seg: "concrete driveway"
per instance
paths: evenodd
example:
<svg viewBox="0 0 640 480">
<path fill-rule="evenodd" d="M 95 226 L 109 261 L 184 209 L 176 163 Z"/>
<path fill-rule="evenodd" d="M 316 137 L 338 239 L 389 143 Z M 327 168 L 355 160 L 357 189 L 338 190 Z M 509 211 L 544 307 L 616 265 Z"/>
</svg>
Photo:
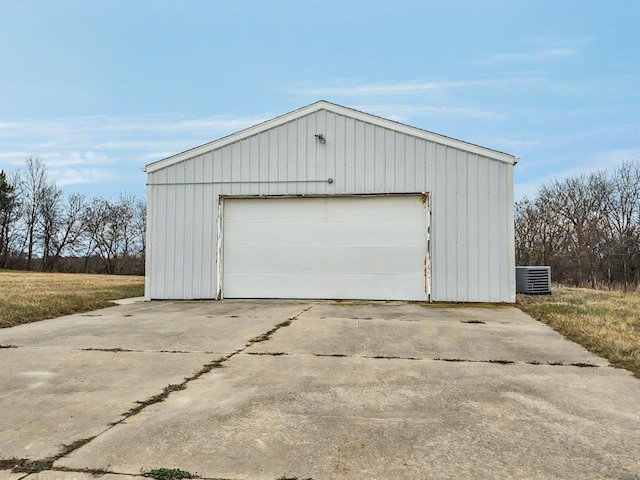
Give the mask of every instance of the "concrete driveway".
<svg viewBox="0 0 640 480">
<path fill-rule="evenodd" d="M 178 468 L 205 478 L 272 480 L 279 478 L 347 479 L 518 478 L 640 478 L 640 381 L 624 370 L 617 369 L 514 308 L 448 308 L 400 302 L 226 301 L 218 302 L 163 302 L 137 303 L 0 330 L 0 469 L 0 479 L 19 479 L 28 474 L 10 471 L 10 465 L 39 459 L 46 470 L 28 475 L 29 480 L 88 480 L 106 472 L 104 480 L 124 480 L 157 468 Z"/>
</svg>

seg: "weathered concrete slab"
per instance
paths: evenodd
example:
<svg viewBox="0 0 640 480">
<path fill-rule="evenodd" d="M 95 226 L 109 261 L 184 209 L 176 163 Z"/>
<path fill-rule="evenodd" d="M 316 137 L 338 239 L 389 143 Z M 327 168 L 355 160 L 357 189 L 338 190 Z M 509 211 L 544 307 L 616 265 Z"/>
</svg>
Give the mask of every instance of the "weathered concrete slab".
<svg viewBox="0 0 640 480">
<path fill-rule="evenodd" d="M 388 301 L 320 301 L 309 311 L 304 313 L 304 318 L 326 318 L 400 320 L 405 321 L 422 321 L 427 320 L 438 321 L 459 320 L 465 318 L 469 320 L 478 319 L 489 322 L 506 323 L 530 322 L 531 318 L 519 310 L 508 305 L 497 305 L 471 306 L 464 304 L 449 304 L 414 302 Z"/>
<path fill-rule="evenodd" d="M 318 357 L 311 355 L 262 356 L 239 354 L 226 362 L 226 367 L 212 371 L 163 403 L 152 406 L 55 463 L 66 468 L 107 468 L 113 471 L 134 474 L 144 467 L 172 466 L 207 477 L 273 480 L 282 475 L 319 479 L 482 478 L 636 478 L 640 473 L 640 412 L 640 383 L 625 371 L 608 368 L 587 368 L 517 364 L 453 363 L 440 361 Z"/>
<path fill-rule="evenodd" d="M 606 360 L 567 340 L 552 329 L 513 308 L 442 309 L 423 307 L 418 304 L 382 305 L 377 309 L 369 305 L 356 305 L 345 307 L 341 317 L 335 318 L 324 315 L 340 312 L 338 306 L 330 304 L 321 304 L 300 316 L 292 325 L 275 333 L 271 341 L 258 343 L 252 346 L 249 352 L 283 353 L 307 353 L 327 355 L 346 355 L 399 357 L 403 358 L 471 360 L 480 361 L 509 361 L 516 362 L 609 365 Z M 423 318 L 421 312 L 427 312 Z"/>
<path fill-rule="evenodd" d="M 126 298 L 115 300 L 112 302 L 118 305 L 127 305 L 137 303 L 141 303 L 145 302 L 144 297 L 129 297 L 131 298 Z"/>
<path fill-rule="evenodd" d="M 0 454 L 2 459 L 19 458 L 40 459 L 58 454 L 63 446 L 100 434 L 112 423 L 122 419 L 121 415 L 142 401 L 161 393 L 167 385 L 183 382 L 185 376 L 192 375 L 201 369 L 203 365 L 220 358 L 220 355 L 83 351 L 54 348 L 21 348 L 0 348 L 0 386 Z"/>
<path fill-rule="evenodd" d="M 608 364 L 517 310 L 509 307 L 466 307 L 397 302 L 227 301 L 217 302 L 135 302 L 99 311 L 0 330 L 0 345 L 19 348 L 0 348 L 0 458 L 41 458 L 57 454 L 63 445 L 99 435 L 55 463 L 69 471 L 49 471 L 29 475 L 30 480 L 88 480 L 88 471 L 111 471 L 105 480 L 126 480 L 154 468 L 178 468 L 209 478 L 274 480 L 282 476 L 320 479 L 418 478 L 639 478 L 640 438 L 640 383 L 627 372 L 606 367 L 580 368 L 569 364 Z M 205 364 L 239 350 L 219 368 L 211 370 L 158 404 L 150 405 L 109 430 L 124 412 L 200 370 Z M 293 316 L 297 319 L 266 338 L 259 337 Z M 19 480 L 25 475 L 1 471 L 0 479 Z M 486 363 L 492 360 L 515 362 L 507 365 Z M 264 340 L 246 347 L 249 338 Z M 114 352 L 81 349 L 119 349 Z"/>
<path fill-rule="evenodd" d="M 18 480 L 22 478 L 27 474 L 24 473 L 14 473 L 10 470 L 0 470 L 0 480 Z"/>
<path fill-rule="evenodd" d="M 29 475 L 28 480 L 98 480 L 141 480 L 140 472 L 135 476 L 131 475 L 111 474 L 97 474 L 77 472 L 49 471 L 44 471 Z"/>
<path fill-rule="evenodd" d="M 373 318 L 412 321 L 428 319 L 437 320 L 443 320 L 449 317 L 446 307 L 439 307 L 435 308 L 430 304 L 418 302 L 384 301 L 321 301 L 304 315 L 308 318 L 334 318 L 357 319 L 369 319 Z"/>
<path fill-rule="evenodd" d="M 0 345 L 12 345 L 36 347 L 42 346 L 81 349 L 91 348 L 110 349 L 116 348 L 139 351 L 171 351 L 204 352 L 226 354 L 231 353 L 245 346 L 247 340 L 267 331 L 277 323 L 298 314 L 311 303 L 291 301 L 280 304 L 250 301 L 226 301 L 222 302 L 161 302 L 137 303 L 113 307 L 84 314 L 73 315 L 0 330 Z"/>
</svg>

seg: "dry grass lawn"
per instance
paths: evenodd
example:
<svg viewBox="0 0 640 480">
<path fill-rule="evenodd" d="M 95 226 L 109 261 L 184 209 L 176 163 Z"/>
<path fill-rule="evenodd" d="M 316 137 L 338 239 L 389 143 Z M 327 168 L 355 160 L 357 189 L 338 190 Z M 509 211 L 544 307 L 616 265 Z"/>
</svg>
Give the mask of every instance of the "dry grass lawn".
<svg viewBox="0 0 640 480">
<path fill-rule="evenodd" d="M 615 366 L 628 369 L 640 378 L 640 292 L 606 291 L 555 286 L 551 295 L 532 296 L 528 295 L 517 295 L 517 306 L 535 318 L 547 324 L 568 338 L 580 344 L 589 350 L 606 358 Z"/>
<path fill-rule="evenodd" d="M 130 297 L 142 296 L 144 292 L 144 277 L 130 276 L 93 275 L 23 272 L 1 270 L 0 275 L 0 328 L 8 327 L 69 314 L 88 311 L 113 305 L 112 300 Z"/>
</svg>

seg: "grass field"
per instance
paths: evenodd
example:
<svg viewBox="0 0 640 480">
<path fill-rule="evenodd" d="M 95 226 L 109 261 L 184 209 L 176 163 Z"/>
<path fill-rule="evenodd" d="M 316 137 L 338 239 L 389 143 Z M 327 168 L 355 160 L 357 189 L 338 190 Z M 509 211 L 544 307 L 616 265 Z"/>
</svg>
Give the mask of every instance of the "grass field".
<svg viewBox="0 0 640 480">
<path fill-rule="evenodd" d="M 547 324 L 571 340 L 582 345 L 589 350 L 606 358 L 615 366 L 628 369 L 640 378 L 640 292 L 628 293 L 564 287 L 554 287 L 552 295 L 517 295 L 517 306 L 535 318 Z"/>
<path fill-rule="evenodd" d="M 144 277 L 130 276 L 96 275 L 23 272 L 0 270 L 0 328 L 8 327 L 69 314 L 88 311 L 112 305 L 111 300 L 130 297 L 142 296 L 144 292 Z"/>
</svg>

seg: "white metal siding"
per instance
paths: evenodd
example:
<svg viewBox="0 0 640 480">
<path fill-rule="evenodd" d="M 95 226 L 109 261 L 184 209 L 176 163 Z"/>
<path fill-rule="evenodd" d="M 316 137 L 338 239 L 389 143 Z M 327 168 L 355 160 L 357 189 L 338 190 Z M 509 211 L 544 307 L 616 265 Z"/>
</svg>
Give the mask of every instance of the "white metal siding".
<svg viewBox="0 0 640 480">
<path fill-rule="evenodd" d="M 515 277 L 513 227 L 513 165 L 323 110 L 316 112 L 213 151 L 152 172 L 148 174 L 148 200 L 149 204 L 147 274 L 147 298 L 164 299 L 216 298 L 216 222 L 219 195 L 341 194 L 431 192 L 431 215 L 432 301 L 500 301 L 511 302 L 515 300 Z M 323 133 L 327 140 L 323 145 L 313 136 Z"/>
</svg>

